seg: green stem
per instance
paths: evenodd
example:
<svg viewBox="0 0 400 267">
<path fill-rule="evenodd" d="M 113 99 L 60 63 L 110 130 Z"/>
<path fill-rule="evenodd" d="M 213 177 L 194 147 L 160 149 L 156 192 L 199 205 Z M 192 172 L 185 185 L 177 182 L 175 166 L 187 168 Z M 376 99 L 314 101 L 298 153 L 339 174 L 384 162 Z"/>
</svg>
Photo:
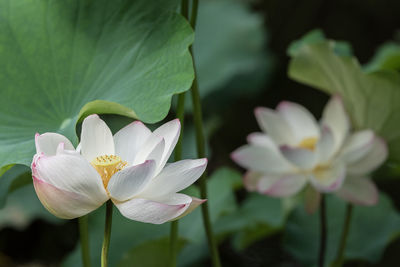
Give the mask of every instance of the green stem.
<svg viewBox="0 0 400 267">
<path fill-rule="evenodd" d="M 198 157 L 203 159 L 205 156 L 205 139 L 203 129 L 202 114 L 200 102 L 200 96 L 199 96 L 197 79 L 195 77 L 192 87 L 192 99 L 193 103 L 194 119 L 196 131 L 196 137 Z M 208 243 L 212 259 L 213 265 L 215 267 L 221 266 L 219 255 L 216 242 L 214 237 L 211 223 L 209 213 L 208 202 L 206 202 L 201 205 L 203 217 L 203 221 L 208 241 Z M 207 187 L 206 183 L 207 177 L 207 172 L 205 171 L 199 180 L 200 192 L 200 197 L 203 199 L 207 199 Z"/>
<path fill-rule="evenodd" d="M 184 118 L 184 109 L 185 97 L 185 93 L 181 93 L 178 97 L 177 112 L 177 118 L 179 119 L 181 126 L 181 131 L 180 136 L 177 143 L 175 147 L 174 156 L 174 161 L 178 161 L 182 159 L 182 138 L 183 134 Z"/>
<path fill-rule="evenodd" d="M 109 199 L 106 203 L 106 207 L 105 226 L 104 237 L 103 241 L 101 259 L 101 267 L 107 267 L 108 265 L 108 253 L 110 240 L 111 232 L 112 221 L 113 203 Z"/>
<path fill-rule="evenodd" d="M 214 267 L 219 267 L 221 266 L 219 254 L 216 241 L 214 237 L 211 223 L 209 213 L 208 202 L 204 202 L 201 206 L 203 218 L 203 222 L 205 229 L 208 241 L 208 244 L 213 264 Z M 199 183 L 200 185 L 200 194 L 202 199 L 207 199 L 207 195 L 206 182 L 207 176 L 206 172 L 205 172 L 200 179 Z"/>
<path fill-rule="evenodd" d="M 193 0 L 192 7 L 191 15 L 190 19 L 190 23 L 194 31 L 196 27 L 196 26 L 198 10 L 198 0 Z"/>
<path fill-rule="evenodd" d="M 320 210 L 320 243 L 319 254 L 318 265 L 319 267 L 323 267 L 324 265 L 326 249 L 327 226 L 326 217 L 326 202 L 325 197 L 322 193 L 321 197 Z"/>
<path fill-rule="evenodd" d="M 182 159 L 182 142 L 184 118 L 184 109 L 185 97 L 185 93 L 181 93 L 178 97 L 177 112 L 177 117 L 180 121 L 181 125 L 181 133 L 176 146 L 175 148 L 174 157 L 174 161 L 178 161 Z M 178 235 L 179 229 L 178 220 L 171 222 L 170 235 L 170 245 L 169 247 L 170 249 L 169 254 L 170 252 L 169 265 L 171 267 L 175 267 L 177 262 L 178 244 Z"/>
<path fill-rule="evenodd" d="M 343 230 L 338 250 L 336 258 L 332 265 L 334 267 L 339 267 L 343 265 L 345 249 L 346 247 L 347 238 L 350 228 L 350 224 L 352 216 L 353 206 L 352 204 L 347 204 L 346 209 L 345 221 L 344 223 Z"/>
<path fill-rule="evenodd" d="M 88 223 L 88 215 L 84 215 L 86 216 L 79 217 L 78 219 L 81 248 L 82 260 L 83 267 L 89 267 L 91 266 L 89 248 L 89 242 Z"/>
<path fill-rule="evenodd" d="M 188 12 L 189 8 L 188 4 L 188 0 L 181 0 L 181 12 L 182 16 L 186 18 L 187 20 L 188 18 Z"/>
<path fill-rule="evenodd" d="M 178 220 L 171 222 L 170 229 L 170 244 L 169 251 L 170 255 L 169 260 L 169 266 L 171 267 L 175 267 L 177 262 L 178 243 L 178 235 L 179 229 Z"/>
<path fill-rule="evenodd" d="M 198 86 L 196 66 L 194 60 L 192 47 L 190 47 L 190 51 L 192 55 L 193 60 L 193 64 L 195 75 L 191 90 L 192 96 L 194 119 L 196 134 L 197 153 L 199 158 L 203 158 L 206 156 L 205 149 L 205 138 L 204 134 L 201 103 Z M 210 219 L 209 211 L 208 202 L 206 202 L 201 205 L 203 221 L 207 237 L 208 245 L 210 250 L 212 261 L 214 267 L 220 267 L 221 265 L 216 241 L 213 234 L 212 225 Z M 207 199 L 207 186 L 206 182 L 207 178 L 207 172 L 204 172 L 199 180 L 200 192 L 200 197 L 203 199 Z M 192 4 L 192 9 L 190 22 L 193 29 L 195 29 L 196 23 L 197 14 L 198 6 L 198 0 L 194 0 Z"/>
</svg>

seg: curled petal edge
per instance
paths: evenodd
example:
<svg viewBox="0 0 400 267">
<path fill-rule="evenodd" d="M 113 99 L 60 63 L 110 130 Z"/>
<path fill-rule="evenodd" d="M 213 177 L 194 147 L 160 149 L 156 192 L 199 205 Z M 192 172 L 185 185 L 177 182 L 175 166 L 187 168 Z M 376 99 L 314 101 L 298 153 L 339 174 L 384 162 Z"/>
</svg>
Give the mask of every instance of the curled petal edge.
<svg viewBox="0 0 400 267">
<path fill-rule="evenodd" d="M 192 199 L 192 200 L 189 206 L 182 214 L 175 218 L 169 221 L 174 221 L 180 219 L 185 216 L 192 212 L 194 210 L 199 206 L 207 201 L 207 199 L 200 199 L 195 197 L 191 197 Z"/>
</svg>

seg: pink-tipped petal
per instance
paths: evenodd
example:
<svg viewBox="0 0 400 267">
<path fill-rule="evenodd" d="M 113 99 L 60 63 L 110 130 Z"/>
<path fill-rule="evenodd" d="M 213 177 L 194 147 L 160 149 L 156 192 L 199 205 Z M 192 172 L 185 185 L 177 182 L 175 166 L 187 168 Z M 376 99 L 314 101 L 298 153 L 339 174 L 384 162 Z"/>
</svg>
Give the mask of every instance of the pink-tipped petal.
<svg viewBox="0 0 400 267">
<path fill-rule="evenodd" d="M 126 161 L 130 164 L 132 164 L 137 154 L 147 140 L 151 134 L 151 132 L 141 121 L 136 121 L 126 126 L 120 130 L 114 135 L 115 149 L 115 153 L 125 161 Z"/>
<path fill-rule="evenodd" d="M 313 187 L 309 185 L 309 186 L 306 187 L 304 195 L 304 199 L 305 209 L 308 214 L 313 214 L 319 208 L 321 197 L 321 193 L 320 193 L 313 188 Z"/>
<path fill-rule="evenodd" d="M 148 160 L 141 164 L 133 166 L 128 167 L 114 174 L 111 178 L 108 184 L 107 188 L 110 194 L 111 198 L 115 199 L 119 201 L 124 201 L 129 199 L 133 197 L 142 191 L 146 186 L 153 176 L 156 166 L 155 160 Z"/>
<path fill-rule="evenodd" d="M 207 201 L 207 199 L 201 199 L 193 197 L 190 198 L 192 198 L 192 202 L 191 202 L 189 207 L 187 208 L 185 212 L 184 212 L 179 216 L 173 219 L 172 220 L 172 221 L 180 219 L 185 216 L 192 212 L 194 210 L 200 205 Z"/>
<path fill-rule="evenodd" d="M 292 175 L 288 175 L 280 177 L 273 176 L 269 177 L 264 175 L 260 180 L 258 184 L 258 190 L 260 193 L 276 197 L 286 197 L 291 196 L 299 192 L 303 188 L 307 181 L 307 179 L 304 175 L 298 174 L 294 174 Z"/>
<path fill-rule="evenodd" d="M 379 197 L 378 191 L 375 185 L 369 178 L 361 177 L 348 177 L 345 181 L 342 187 L 336 193 L 339 197 L 352 203 L 360 205 L 364 205 L 369 206 L 377 204 Z"/>
<path fill-rule="evenodd" d="M 370 150 L 373 144 L 375 138 L 374 133 L 370 130 L 363 130 L 355 133 L 351 135 L 345 143 L 342 151 L 340 155 L 341 159 L 343 160 L 348 164 L 356 162 L 365 156 Z"/>
<path fill-rule="evenodd" d="M 255 115 L 258 123 L 261 129 L 269 135 L 278 145 L 283 144 L 294 144 L 295 140 L 291 129 L 288 124 L 282 116 L 273 110 L 267 108 L 261 107 L 255 108 Z"/>
<path fill-rule="evenodd" d="M 317 162 L 317 159 L 316 154 L 314 151 L 307 149 L 293 147 L 285 146 L 281 146 L 280 150 L 285 159 L 290 162 L 296 166 L 300 169 L 304 170 L 308 170 L 313 168 Z"/>
<path fill-rule="evenodd" d="M 348 173 L 352 175 L 362 175 L 369 174 L 380 166 L 381 166 L 383 162 L 387 159 L 388 154 L 388 150 L 386 142 L 380 137 L 375 137 L 372 145 L 370 149 L 366 155 L 358 160 L 358 161 L 353 163 L 348 166 Z"/>
<path fill-rule="evenodd" d="M 315 169 L 310 177 L 310 180 L 312 184 L 318 191 L 323 192 L 330 192 L 338 190 L 341 186 L 346 176 L 346 169 L 345 165 L 341 162 L 337 162 L 329 166 L 322 167 L 318 167 Z"/>
<path fill-rule="evenodd" d="M 113 137 L 111 131 L 104 121 L 100 119 L 98 115 L 94 114 L 85 118 L 82 124 L 81 139 L 81 153 L 89 162 L 99 156 L 106 155 L 115 155 L 114 142 Z"/>
<path fill-rule="evenodd" d="M 320 133 L 319 132 L 319 128 L 317 123 L 314 117 L 307 109 L 302 106 L 298 104 L 286 101 L 282 101 L 277 108 L 278 111 L 286 121 L 290 127 L 298 143 L 307 138 L 319 138 Z"/>
<path fill-rule="evenodd" d="M 339 148 L 343 145 L 344 141 L 348 134 L 350 126 L 350 121 L 348 116 L 346 112 L 342 101 L 339 96 L 333 96 L 329 101 L 325 107 L 322 117 L 322 124 L 327 126 L 332 130 L 335 142 L 334 148 L 335 152 L 339 150 Z"/>
<path fill-rule="evenodd" d="M 56 154 L 59 144 L 62 143 L 64 144 L 64 149 L 69 150 L 75 150 L 71 142 L 64 136 L 57 133 L 45 133 L 43 134 L 36 134 L 35 137 L 35 142 L 37 154 L 41 154 L 42 153 L 47 156 L 51 156 Z"/>
<path fill-rule="evenodd" d="M 35 177 L 61 190 L 81 195 L 100 205 L 106 201 L 108 197 L 103 185 L 101 177 L 97 172 L 84 157 L 75 152 L 64 151 L 66 153 L 61 153 L 55 156 L 48 157 L 43 155 L 35 155 L 32 165 L 32 172 Z"/>
<path fill-rule="evenodd" d="M 142 222 L 156 224 L 161 224 L 173 220 L 184 213 L 189 207 L 192 201 L 192 198 L 186 195 L 182 194 L 174 194 L 151 200 L 149 199 L 138 198 L 134 198 L 125 202 L 114 202 L 121 214 L 129 219 Z"/>
<path fill-rule="evenodd" d="M 157 176 L 153 178 L 145 189 L 140 195 L 140 197 L 147 198 L 158 197 L 164 195 L 169 195 L 180 191 L 186 188 L 192 184 L 202 175 L 206 168 L 207 164 L 207 159 L 203 158 L 204 159 L 190 160 L 183 160 L 173 163 L 167 165 Z"/>
<path fill-rule="evenodd" d="M 87 196 L 72 192 L 65 191 L 58 188 L 35 177 L 33 177 L 33 182 L 35 190 L 39 199 L 45 208 L 50 212 L 56 216 L 63 219 L 71 219 L 83 216 L 96 209 L 104 203 L 97 202 Z"/>
<path fill-rule="evenodd" d="M 277 174 L 287 172 L 293 170 L 294 166 L 289 163 L 282 155 L 277 148 L 272 149 L 264 147 L 251 145 L 245 145 L 235 150 L 231 155 L 231 157 L 236 163 L 245 168 L 253 171 L 257 171 L 265 173 L 273 173 Z"/>
</svg>

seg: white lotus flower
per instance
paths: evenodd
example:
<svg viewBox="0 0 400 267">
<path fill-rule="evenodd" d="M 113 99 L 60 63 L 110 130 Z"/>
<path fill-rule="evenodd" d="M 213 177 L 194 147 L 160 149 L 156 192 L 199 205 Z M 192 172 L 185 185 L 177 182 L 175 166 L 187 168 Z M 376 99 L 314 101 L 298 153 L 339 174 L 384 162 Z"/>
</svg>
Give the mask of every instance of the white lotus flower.
<svg viewBox="0 0 400 267">
<path fill-rule="evenodd" d="M 387 147 L 384 141 L 370 130 L 364 130 L 353 133 L 349 133 L 350 127 L 349 119 L 345 111 L 341 99 L 334 95 L 325 107 L 322 118 L 319 125 L 310 112 L 300 105 L 289 102 L 283 102 L 278 105 L 276 110 L 260 107 L 255 110 L 255 115 L 263 133 L 253 133 L 248 136 L 248 144 L 241 147 L 232 153 L 232 159 L 241 166 L 249 170 L 244 177 L 244 183 L 248 190 L 279 197 L 289 196 L 297 193 L 309 182 L 318 192 L 329 192 L 336 191 L 338 196 L 354 203 L 369 205 L 375 204 L 378 199 L 378 192 L 373 182 L 368 178 L 369 174 L 383 163 L 387 156 Z"/>
<path fill-rule="evenodd" d="M 80 147 L 77 151 L 66 137 L 56 133 L 37 134 L 35 139 L 37 152 L 33 158 L 32 167 L 33 182 L 37 195 L 44 206 L 57 217 L 69 219 L 82 216 L 98 208 L 110 198 L 122 214 L 129 219 L 138 221 L 159 224 L 178 218 L 186 214 L 205 201 L 182 194 L 178 192 L 195 182 L 205 170 L 207 163 L 207 159 L 185 160 L 165 165 L 179 138 L 180 126 L 179 120 L 170 121 L 152 132 L 142 122 L 136 121 L 123 128 L 113 136 L 107 125 L 96 115 L 92 115 L 83 120 Z"/>
</svg>

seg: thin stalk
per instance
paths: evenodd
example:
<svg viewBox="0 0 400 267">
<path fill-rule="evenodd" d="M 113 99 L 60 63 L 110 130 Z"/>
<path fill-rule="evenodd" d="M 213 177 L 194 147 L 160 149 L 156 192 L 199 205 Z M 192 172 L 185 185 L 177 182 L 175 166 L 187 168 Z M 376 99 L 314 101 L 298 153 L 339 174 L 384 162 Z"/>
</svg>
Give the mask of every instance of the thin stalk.
<svg viewBox="0 0 400 267">
<path fill-rule="evenodd" d="M 205 158 L 205 139 L 203 129 L 202 114 L 200 102 L 200 96 L 199 96 L 197 79 L 195 77 L 192 87 L 192 98 L 193 104 L 194 118 L 196 133 L 197 153 L 199 158 Z M 203 222 L 207 236 L 208 242 L 213 264 L 214 267 L 220 267 L 221 265 L 219 257 L 219 254 L 213 232 L 209 214 L 208 202 L 204 202 L 201 206 L 203 218 Z M 206 183 L 207 177 L 207 172 L 205 171 L 199 180 L 200 191 L 200 195 L 202 199 L 207 199 L 207 187 Z"/>
<path fill-rule="evenodd" d="M 170 242 L 169 251 L 170 255 L 169 260 L 169 266 L 171 267 L 175 267 L 177 262 L 178 242 L 178 237 L 179 229 L 178 220 L 171 222 L 170 229 Z"/>
<path fill-rule="evenodd" d="M 346 207 L 346 212 L 344 226 L 343 225 L 343 230 L 339 246 L 336 258 L 332 266 L 335 267 L 339 267 L 343 265 L 345 249 L 346 247 L 347 238 L 350 228 L 350 224 L 352 216 L 353 206 L 353 205 L 349 203 Z"/>
<path fill-rule="evenodd" d="M 182 141 L 184 121 L 184 109 L 185 97 L 185 93 L 181 93 L 178 97 L 177 112 L 176 114 L 178 119 L 179 119 L 181 126 L 181 131 L 180 136 L 177 143 L 175 147 L 174 156 L 174 160 L 177 161 L 181 160 L 182 158 Z"/>
<path fill-rule="evenodd" d="M 188 18 L 188 10 L 189 12 L 188 0 L 181 0 L 181 12 L 182 16 L 186 18 L 187 20 Z"/>
<path fill-rule="evenodd" d="M 326 202 L 325 197 L 322 193 L 321 197 L 320 210 L 320 245 L 319 254 L 318 265 L 319 267 L 323 267 L 324 266 L 326 247 L 327 228 L 326 215 Z"/>
<path fill-rule="evenodd" d="M 82 263 L 83 267 L 91 267 L 90 257 L 89 246 L 89 242 L 88 223 L 88 215 L 83 216 L 78 218 L 79 229 L 80 241 L 81 245 Z"/>
<path fill-rule="evenodd" d="M 197 79 L 195 77 L 192 87 L 192 98 L 193 104 L 194 118 L 196 133 L 197 153 L 199 158 L 203 158 L 206 156 L 205 151 L 205 139 L 203 129 L 202 114 L 200 102 L 200 96 L 199 96 Z M 208 202 L 204 202 L 201 206 L 203 218 L 203 222 L 207 236 L 208 242 L 213 264 L 214 267 L 220 267 L 221 265 L 216 241 L 213 234 L 212 225 L 210 221 Z M 203 199 L 207 199 L 207 186 L 206 182 L 207 178 L 207 172 L 205 171 L 199 180 L 200 192 L 200 197 Z"/>
<path fill-rule="evenodd" d="M 206 156 L 205 149 L 205 138 L 204 134 L 201 103 L 198 86 L 196 66 L 194 60 L 192 47 L 190 51 L 192 55 L 195 74 L 195 77 L 191 88 L 193 107 L 193 112 L 196 134 L 197 153 L 199 158 L 203 158 Z M 203 221 L 207 237 L 209 247 L 211 255 L 212 261 L 214 267 L 220 267 L 221 265 L 216 241 L 213 234 L 212 225 L 210 219 L 209 211 L 208 202 L 206 202 L 201 205 Z M 200 195 L 202 199 L 207 199 L 207 186 L 206 182 L 207 178 L 207 172 L 204 172 L 199 181 L 200 191 Z M 198 5 L 198 0 L 194 0 L 192 4 L 192 11 L 190 20 L 192 28 L 195 29 L 197 15 Z"/>
<path fill-rule="evenodd" d="M 169 267 L 175 267 L 177 262 L 178 244 L 178 239 L 179 227 L 178 220 L 171 222 L 170 233 L 169 260 Z M 184 118 L 184 109 L 185 97 L 185 93 L 181 93 L 178 97 L 177 112 L 177 117 L 180 121 L 181 125 L 181 133 L 175 148 L 174 157 L 174 161 L 178 161 L 182 159 L 182 142 Z"/>
<path fill-rule="evenodd" d="M 106 203 L 106 207 L 105 226 L 104 237 L 103 241 L 101 257 L 101 267 L 107 267 L 108 265 L 108 253 L 110 240 L 111 232 L 112 220 L 113 204 L 109 199 Z"/>
<path fill-rule="evenodd" d="M 195 76 L 192 86 L 191 91 L 193 107 L 193 113 L 196 133 L 196 137 L 197 153 L 199 158 L 203 158 L 206 156 L 205 149 L 205 138 L 203 128 L 202 114 L 201 103 L 198 88 L 196 65 L 194 60 L 192 47 L 190 47 L 190 52 L 192 56 L 193 61 L 193 65 Z M 214 238 L 212 227 L 209 214 L 208 202 L 206 202 L 201 205 L 203 221 L 206 233 L 211 256 L 214 267 L 220 267 L 221 265 L 218 251 L 216 242 Z M 190 19 L 189 19 L 187 10 L 188 10 L 188 0 L 182 0 L 182 15 L 189 21 L 194 31 L 196 27 L 199 0 L 193 0 Z M 206 187 L 207 174 L 205 171 L 199 180 L 200 191 L 200 195 L 202 199 L 207 199 L 207 185 Z"/>
<path fill-rule="evenodd" d="M 193 30 L 195 30 L 196 26 L 198 10 L 198 0 L 193 0 L 191 14 L 190 21 L 191 27 L 192 25 Z"/>
</svg>

